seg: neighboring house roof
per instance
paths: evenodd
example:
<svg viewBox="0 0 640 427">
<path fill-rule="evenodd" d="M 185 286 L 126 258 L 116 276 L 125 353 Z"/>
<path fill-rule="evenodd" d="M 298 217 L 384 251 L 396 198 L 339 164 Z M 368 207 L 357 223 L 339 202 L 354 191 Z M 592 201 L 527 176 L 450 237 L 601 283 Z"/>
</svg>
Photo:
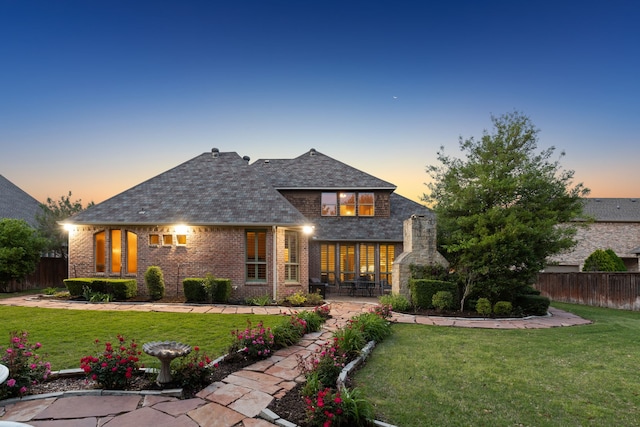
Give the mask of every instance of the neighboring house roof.
<svg viewBox="0 0 640 427">
<path fill-rule="evenodd" d="M 220 153 L 214 150 L 210 153 L 205 153 L 71 217 L 68 221 L 77 224 L 117 224 L 164 225 L 182 223 L 193 225 L 303 225 L 308 223 L 307 219 L 298 211 L 276 190 L 249 166 L 247 161 L 234 152 Z"/>
<path fill-rule="evenodd" d="M 40 211 L 40 203 L 34 198 L 22 190 L 7 179 L 0 174 L 0 218 L 24 219 L 30 226 L 37 228 L 36 216 Z"/>
<path fill-rule="evenodd" d="M 640 222 L 640 198 L 585 198 L 583 211 L 589 217 L 593 218 L 597 222 Z"/>
<path fill-rule="evenodd" d="M 396 186 L 350 166 L 323 154 L 311 148 L 307 153 L 293 159 L 259 159 L 250 166 L 257 170 L 276 188 L 280 190 L 293 189 L 321 190 L 326 189 L 346 190 L 353 189 L 363 190 L 370 189 L 386 189 L 391 191 L 395 190 Z"/>
<path fill-rule="evenodd" d="M 380 241 L 403 242 L 403 222 L 413 215 L 424 216 L 435 216 L 430 209 L 400 195 L 393 193 L 390 196 L 391 213 L 389 218 L 371 217 L 329 217 L 313 218 L 316 225 L 314 238 L 318 240 L 337 241 L 351 241 L 355 240 L 362 241 Z"/>
</svg>

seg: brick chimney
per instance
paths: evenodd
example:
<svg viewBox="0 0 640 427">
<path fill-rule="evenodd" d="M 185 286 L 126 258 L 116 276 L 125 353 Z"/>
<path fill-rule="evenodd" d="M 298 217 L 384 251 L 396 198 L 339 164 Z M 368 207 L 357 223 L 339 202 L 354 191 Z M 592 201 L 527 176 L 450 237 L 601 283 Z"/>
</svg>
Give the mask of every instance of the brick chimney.
<svg viewBox="0 0 640 427">
<path fill-rule="evenodd" d="M 404 295 L 408 298 L 410 297 L 409 283 L 410 275 L 410 265 L 441 265 L 448 268 L 449 263 L 437 250 L 436 225 L 435 214 L 428 215 L 430 216 L 414 215 L 403 222 L 403 251 L 394 261 L 392 269 L 392 292 Z"/>
</svg>

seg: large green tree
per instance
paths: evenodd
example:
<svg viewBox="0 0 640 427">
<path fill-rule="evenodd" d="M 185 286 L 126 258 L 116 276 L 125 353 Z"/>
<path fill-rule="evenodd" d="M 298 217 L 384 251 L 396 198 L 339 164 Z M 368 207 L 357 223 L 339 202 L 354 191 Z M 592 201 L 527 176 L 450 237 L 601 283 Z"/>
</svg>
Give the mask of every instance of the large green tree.
<svg viewBox="0 0 640 427">
<path fill-rule="evenodd" d="M 431 193 L 423 195 L 423 200 L 432 205 L 438 219 L 438 240 L 441 251 L 465 281 L 465 286 L 461 306 L 469 295 L 488 298 L 493 301 L 502 300 L 511 301 L 534 281 L 537 273 L 544 267 L 546 258 L 575 246 L 576 227 L 567 224 L 582 213 L 582 197 L 590 192 L 580 183 L 573 186 L 574 171 L 562 169 L 558 160 L 551 160 L 555 147 L 538 151 L 538 131 L 527 116 L 514 112 L 498 117 L 491 116 L 493 127 L 492 132 L 484 131 L 480 140 L 459 138 L 459 147 L 466 157 L 458 158 L 445 155 L 443 146 L 437 153 L 440 164 L 426 167 L 432 181 L 427 185 Z"/>
<path fill-rule="evenodd" d="M 66 196 L 62 196 L 57 200 L 48 197 L 46 203 L 40 204 L 41 212 L 35 216 L 38 223 L 38 230 L 47 242 L 46 250 L 55 252 L 59 256 L 63 257 L 66 261 L 68 253 L 68 238 L 67 233 L 59 223 L 73 215 L 84 210 L 81 200 L 71 201 L 72 194 L 70 190 Z M 87 206 L 87 208 L 95 205 L 91 201 Z"/>
<path fill-rule="evenodd" d="M 0 222 L 0 290 L 5 291 L 8 283 L 12 280 L 22 280 L 26 275 L 35 271 L 41 252 L 45 245 L 44 239 L 40 237 L 37 231 L 30 226 L 24 220 L 4 218 Z"/>
</svg>

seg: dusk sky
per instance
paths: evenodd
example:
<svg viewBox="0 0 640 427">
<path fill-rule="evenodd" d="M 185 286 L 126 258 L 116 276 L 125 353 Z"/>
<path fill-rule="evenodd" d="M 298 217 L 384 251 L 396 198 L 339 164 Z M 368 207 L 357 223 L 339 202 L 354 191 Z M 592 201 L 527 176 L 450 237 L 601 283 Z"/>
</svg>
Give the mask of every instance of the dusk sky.
<svg viewBox="0 0 640 427">
<path fill-rule="evenodd" d="M 480 137 L 491 128 L 491 117 L 515 111 L 526 114 L 539 129 L 539 151 L 550 146 L 567 153 L 560 165 L 576 171 L 576 180 L 592 190 L 591 197 L 640 197 L 640 1 L 624 1 L 396 1 L 236 1 L 0 0 L 0 174 L 40 201 L 73 192 L 72 199 L 100 202 L 215 147 L 252 158 L 293 158 L 313 149 L 397 185 L 397 193 L 417 201 L 427 190 L 427 165 L 437 164 L 436 153 L 441 145 L 449 155 L 459 156 L 458 138 Z"/>
</svg>

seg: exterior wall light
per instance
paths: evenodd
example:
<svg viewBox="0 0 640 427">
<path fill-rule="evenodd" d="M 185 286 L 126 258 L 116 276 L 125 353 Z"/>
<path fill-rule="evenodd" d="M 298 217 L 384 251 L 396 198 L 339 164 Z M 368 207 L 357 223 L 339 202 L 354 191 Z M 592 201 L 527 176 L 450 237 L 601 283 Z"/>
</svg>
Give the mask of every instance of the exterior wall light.
<svg viewBox="0 0 640 427">
<path fill-rule="evenodd" d="M 175 226 L 175 232 L 179 234 L 186 234 L 188 230 L 188 227 L 185 225 L 181 224 Z"/>
<path fill-rule="evenodd" d="M 310 225 L 306 225 L 304 226 L 303 227 L 303 233 L 307 235 L 313 234 L 315 227 Z"/>
</svg>

